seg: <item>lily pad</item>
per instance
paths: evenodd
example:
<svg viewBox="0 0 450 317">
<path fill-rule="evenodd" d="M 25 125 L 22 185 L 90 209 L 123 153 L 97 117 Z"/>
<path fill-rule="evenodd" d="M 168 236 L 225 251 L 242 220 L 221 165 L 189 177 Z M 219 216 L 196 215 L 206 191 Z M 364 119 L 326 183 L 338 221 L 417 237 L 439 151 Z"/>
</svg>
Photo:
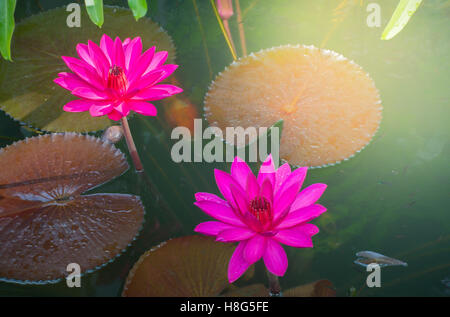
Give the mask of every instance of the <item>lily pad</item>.
<svg viewBox="0 0 450 317">
<path fill-rule="evenodd" d="M 121 194 L 104 194 L 80 195 L 84 192 L 100 185 L 125 172 L 129 168 L 124 155 L 112 145 L 93 137 L 71 133 L 67 134 L 49 134 L 20 141 L 0 150 L 0 166 L 8 166 L 0 174 L 0 240 L 2 244 L 0 250 L 0 278 L 9 281 L 20 281 L 26 283 L 41 283 L 55 281 L 65 276 L 67 265 L 71 263 L 79 264 L 82 272 L 91 271 L 107 263 L 122 252 L 139 232 L 143 221 L 144 210 L 139 197 Z"/>
<path fill-rule="evenodd" d="M 235 249 L 235 245 L 216 242 L 212 237 L 194 236 L 189 236 L 170 240 L 148 251 L 139 259 L 130 272 L 126 281 L 122 295 L 128 297 L 201 297 L 218 296 L 229 284 L 227 277 L 227 269 L 229 260 Z"/>
<path fill-rule="evenodd" d="M 142 38 L 144 50 L 155 45 L 158 51 L 164 50 L 169 52 L 168 62 L 173 62 L 175 57 L 175 48 L 169 35 L 154 22 L 145 17 L 136 22 L 130 10 L 116 7 L 104 6 L 104 13 L 105 21 L 101 29 L 89 21 L 86 10 L 81 9 L 81 27 L 68 27 L 66 22 L 69 13 L 63 8 L 54 9 L 30 17 L 24 20 L 16 26 L 11 46 L 14 62 L 0 61 L 0 108 L 16 120 L 42 130 L 56 132 L 86 132 L 102 130 L 113 124 L 107 117 L 91 117 L 88 112 L 78 113 L 63 112 L 63 107 L 67 102 L 76 98 L 67 91 L 57 86 L 53 81 L 59 72 L 70 71 L 60 56 L 76 56 L 76 44 L 85 43 L 89 40 L 99 43 L 101 36 L 107 34 L 112 37 L 119 36 L 122 40 L 138 36 Z"/>
<path fill-rule="evenodd" d="M 319 280 L 308 284 L 302 285 L 289 289 L 282 291 L 282 297 L 332 297 L 336 296 L 336 292 L 333 288 L 333 284 L 327 280 Z M 224 294 L 225 297 L 267 297 L 270 291 L 262 284 L 254 284 L 248 286 L 236 288 Z"/>
<path fill-rule="evenodd" d="M 289 289 L 283 292 L 283 296 L 288 297 L 336 297 L 336 292 L 333 287 L 333 284 L 328 280 L 319 280 L 314 282 L 296 287 Z"/>
<path fill-rule="evenodd" d="M 205 99 L 205 115 L 209 123 L 222 129 L 229 127 L 269 127 L 282 118 L 284 122 L 280 148 L 280 157 L 293 165 L 316 167 L 333 164 L 349 158 L 362 149 L 368 144 L 377 130 L 381 119 L 381 106 L 378 91 L 370 77 L 355 63 L 335 52 L 304 45 L 292 46 L 288 45 L 260 51 L 234 62 L 219 75 L 211 85 Z"/>
</svg>

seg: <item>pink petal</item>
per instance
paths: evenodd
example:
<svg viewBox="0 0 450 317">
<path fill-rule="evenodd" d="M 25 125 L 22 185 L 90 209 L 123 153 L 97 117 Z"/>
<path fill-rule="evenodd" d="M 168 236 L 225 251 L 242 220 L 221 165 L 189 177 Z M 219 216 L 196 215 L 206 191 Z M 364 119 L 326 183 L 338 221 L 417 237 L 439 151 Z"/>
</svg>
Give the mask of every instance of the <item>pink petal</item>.
<svg viewBox="0 0 450 317">
<path fill-rule="evenodd" d="M 89 99 L 94 100 L 105 100 L 109 99 L 109 95 L 104 92 L 91 88 L 84 86 L 80 87 L 78 87 L 72 90 L 72 94 L 81 98 Z"/>
<path fill-rule="evenodd" d="M 255 235 L 254 237 L 249 240 L 248 241 L 243 254 L 244 258 L 248 263 L 252 264 L 258 261 L 263 255 L 265 251 L 266 247 L 266 240 L 268 239 L 260 235 Z"/>
<path fill-rule="evenodd" d="M 310 236 L 314 236 L 315 235 L 320 231 L 318 227 L 316 225 L 308 223 L 304 224 L 302 224 L 296 227 L 297 229 L 303 231 L 306 235 Z"/>
<path fill-rule="evenodd" d="M 130 113 L 130 106 L 128 102 L 119 102 L 118 104 L 114 105 L 114 109 L 125 117 Z"/>
<path fill-rule="evenodd" d="M 158 70 L 163 71 L 163 73 L 161 77 L 158 81 L 159 82 L 163 81 L 173 73 L 178 67 L 178 65 L 172 64 L 166 64 L 168 65 L 164 65 L 158 68 Z"/>
<path fill-rule="evenodd" d="M 137 65 L 139 57 L 141 56 L 142 48 L 142 41 L 140 37 L 137 37 L 132 40 L 131 41 L 127 46 L 124 53 L 125 57 L 125 67 L 127 71 L 133 68 Z"/>
<path fill-rule="evenodd" d="M 76 45 L 76 50 L 81 59 L 93 67 L 95 67 L 95 64 L 90 55 L 89 50 L 87 45 L 82 43 L 80 43 Z"/>
<path fill-rule="evenodd" d="M 232 176 L 227 173 L 217 169 L 214 170 L 214 171 L 216 183 L 219 189 L 219 190 L 223 196 L 232 206 L 236 208 L 237 206 L 234 202 L 230 187 L 233 185 L 235 189 L 243 192 L 244 191 L 240 186 L 234 179 Z"/>
<path fill-rule="evenodd" d="M 162 82 L 163 81 L 173 73 L 178 67 L 178 65 L 172 64 L 167 64 L 158 68 L 157 70 L 162 70 L 163 72 L 162 76 L 161 77 L 158 81 L 158 82 Z"/>
<path fill-rule="evenodd" d="M 253 174 L 250 168 L 246 163 L 245 161 L 240 158 L 240 157 L 236 156 L 231 166 L 231 174 L 236 181 L 240 184 L 242 188 L 246 188 L 247 183 L 247 179 L 249 175 L 249 174 Z M 156 89 L 159 86 L 155 86 Z"/>
<path fill-rule="evenodd" d="M 287 256 L 282 246 L 277 242 L 271 239 L 267 239 L 267 244 L 265 252 L 263 256 L 264 263 L 269 271 L 275 275 L 280 276 L 284 275 L 287 269 L 288 265 L 288 261 Z"/>
<path fill-rule="evenodd" d="M 130 38 L 126 38 L 123 42 L 123 45 L 124 49 L 128 46 L 131 41 L 131 39 Z"/>
<path fill-rule="evenodd" d="M 104 89 L 103 88 L 103 84 L 101 79 L 94 68 L 88 64 L 84 62 L 72 57 L 62 56 L 62 58 L 70 69 L 80 78 L 85 81 L 89 84 L 100 90 Z"/>
<path fill-rule="evenodd" d="M 167 59 L 168 55 L 168 52 L 166 51 L 162 51 L 155 53 L 153 58 L 151 62 L 148 66 L 144 73 L 144 75 L 149 72 L 154 70 L 158 68 L 162 65 L 164 64 Z"/>
<path fill-rule="evenodd" d="M 88 111 L 93 104 L 93 102 L 88 100 L 73 100 L 64 105 L 63 110 L 69 112 L 81 112 Z"/>
<path fill-rule="evenodd" d="M 309 248 L 313 247 L 313 243 L 311 237 L 311 236 L 315 234 L 319 231 L 316 225 L 310 224 L 302 224 L 304 225 L 297 226 L 292 228 L 281 230 L 272 238 L 279 242 L 286 245 L 299 248 Z"/>
<path fill-rule="evenodd" d="M 302 190 L 297 196 L 294 202 L 291 207 L 291 211 L 296 210 L 314 204 L 320 198 L 327 187 L 327 185 L 325 184 L 317 183 L 312 185 L 311 185 Z"/>
<path fill-rule="evenodd" d="M 144 101 L 130 100 L 128 100 L 127 103 L 130 108 L 137 113 L 147 116 L 155 116 L 157 115 L 157 111 L 156 107 L 152 104 Z"/>
<path fill-rule="evenodd" d="M 288 213 L 283 219 L 278 219 L 279 223 L 275 225 L 277 229 L 281 229 L 296 226 L 302 223 L 307 222 L 319 216 L 327 210 L 324 206 L 317 204 L 310 206 Z"/>
<path fill-rule="evenodd" d="M 90 41 L 88 41 L 88 47 L 90 55 L 91 56 L 96 68 L 99 75 L 102 79 L 106 80 L 109 72 L 110 65 L 108 60 L 101 49 L 94 42 Z"/>
<path fill-rule="evenodd" d="M 89 108 L 91 116 L 97 117 L 109 114 L 113 109 L 113 107 L 111 104 L 108 104 L 104 105 L 92 105 L 90 109 Z"/>
<path fill-rule="evenodd" d="M 262 163 L 257 177 L 258 184 L 261 186 L 265 179 L 269 179 L 274 186 L 275 182 L 275 168 L 272 156 L 270 153 L 266 160 Z"/>
<path fill-rule="evenodd" d="M 286 205 L 291 205 L 295 199 L 295 195 L 296 196 L 302 185 L 307 173 L 307 167 L 302 167 L 304 168 L 299 168 L 292 172 L 288 177 L 284 183 L 280 186 L 279 190 L 275 193 L 274 205 L 278 205 L 278 209 L 275 210 L 275 216 L 278 217 L 285 209 Z M 288 198 L 289 200 L 289 204 L 285 203 Z M 292 201 L 291 199 L 294 194 L 294 198 Z"/>
<path fill-rule="evenodd" d="M 257 232 L 259 232 L 263 230 L 263 227 L 261 223 L 254 215 L 249 212 L 243 214 L 242 217 L 244 221 L 247 225 L 250 228 L 254 231 Z"/>
<path fill-rule="evenodd" d="M 260 191 L 260 187 L 254 174 L 253 173 L 249 173 L 248 176 L 246 186 L 247 197 L 250 199 L 252 199 L 259 195 Z"/>
<path fill-rule="evenodd" d="M 299 189 L 298 184 L 293 184 L 291 187 L 286 190 L 283 191 L 283 195 L 281 196 L 276 195 L 276 197 L 274 200 L 273 208 L 274 212 L 274 220 L 276 220 L 282 217 L 288 213 L 293 202 L 294 202 Z"/>
<path fill-rule="evenodd" d="M 142 77 L 138 80 L 134 80 L 130 85 L 128 89 L 130 97 L 132 95 L 136 95 L 140 90 L 152 88 L 152 86 L 158 83 L 163 76 L 164 74 L 164 70 L 159 69 L 149 73 Z"/>
<path fill-rule="evenodd" d="M 215 221 L 207 221 L 209 222 L 205 222 L 198 224 L 194 230 L 195 232 L 203 234 L 212 236 L 216 236 L 219 232 L 224 230 L 233 228 L 233 226 L 221 222 Z"/>
<path fill-rule="evenodd" d="M 243 241 L 244 242 L 239 243 L 230 260 L 228 268 L 228 278 L 230 283 L 231 283 L 235 282 L 238 278 L 242 276 L 247 269 L 249 268 L 250 264 L 246 262 L 243 256 L 243 251 L 245 248 L 247 242 Z"/>
<path fill-rule="evenodd" d="M 101 39 L 100 43 L 100 47 L 102 50 L 105 56 L 108 60 L 111 66 L 113 64 L 114 48 L 114 43 L 113 41 L 108 35 L 104 34 Z"/>
<path fill-rule="evenodd" d="M 260 196 L 266 198 L 272 205 L 273 203 L 273 191 L 272 182 L 268 179 L 264 179 L 266 180 L 262 183 L 261 188 Z"/>
<path fill-rule="evenodd" d="M 119 37 L 116 37 L 114 43 L 114 56 L 113 60 L 112 65 L 116 65 L 122 68 L 123 69 L 125 69 L 125 60 L 123 46 L 121 41 Z"/>
<path fill-rule="evenodd" d="M 142 76 L 150 63 L 155 53 L 155 48 L 154 46 L 144 52 L 138 59 L 137 63 L 131 68 L 129 68 L 127 73 L 127 77 L 130 83 L 139 78 Z"/>
<path fill-rule="evenodd" d="M 247 198 L 243 192 L 232 185 L 230 185 L 230 189 L 234 204 L 232 206 L 236 206 L 239 211 L 241 215 L 243 215 L 249 212 L 248 209 L 249 202 Z"/>
<path fill-rule="evenodd" d="M 196 201 L 204 201 L 204 200 L 208 201 L 212 201 L 217 203 L 221 203 L 226 205 L 229 206 L 229 203 L 222 199 L 216 195 L 209 193 L 203 192 L 199 192 L 195 194 Z"/>
<path fill-rule="evenodd" d="M 298 168 L 291 173 L 288 177 L 285 182 L 281 184 L 280 188 L 277 194 L 277 196 L 279 196 L 283 195 L 283 191 L 287 190 L 290 187 L 295 184 L 300 189 L 303 183 L 306 176 L 307 171 L 307 167 L 300 167 L 302 168 Z"/>
<path fill-rule="evenodd" d="M 183 89 L 174 85 L 165 84 L 161 84 L 159 85 L 154 85 L 152 89 L 164 91 L 167 95 L 172 95 L 177 94 L 183 92 Z"/>
<path fill-rule="evenodd" d="M 288 177 L 291 173 L 291 169 L 289 164 L 287 163 L 285 163 L 277 169 L 276 174 L 276 178 L 275 182 L 274 193 L 276 193 L 278 191 L 282 184 Z"/>
<path fill-rule="evenodd" d="M 139 100 L 145 100 L 150 101 L 163 99 L 182 92 L 183 90 L 180 88 L 176 86 L 170 85 L 157 85 L 150 88 L 141 90 L 137 92 L 137 94 L 132 97 L 132 99 Z"/>
<path fill-rule="evenodd" d="M 108 112 L 108 118 L 112 120 L 117 121 L 121 120 L 123 117 L 123 115 L 117 111 L 116 110 L 112 110 L 109 114 Z"/>
<path fill-rule="evenodd" d="M 53 81 L 65 89 L 70 90 L 70 91 L 74 89 L 82 86 L 85 87 L 93 87 L 90 85 L 85 81 L 76 75 L 72 73 L 63 73 L 65 72 L 57 74 L 60 76 Z"/>
<path fill-rule="evenodd" d="M 193 203 L 207 214 L 212 217 L 216 219 L 229 224 L 238 226 L 242 227 L 246 227 L 244 223 L 239 219 L 230 206 L 225 205 L 211 201 L 200 201 Z"/>
<path fill-rule="evenodd" d="M 219 232 L 216 238 L 216 241 L 225 242 L 231 242 L 242 241 L 247 240 L 251 238 L 256 234 L 254 231 L 244 228 L 233 227 L 235 228 L 226 229 L 222 231 Z"/>
</svg>

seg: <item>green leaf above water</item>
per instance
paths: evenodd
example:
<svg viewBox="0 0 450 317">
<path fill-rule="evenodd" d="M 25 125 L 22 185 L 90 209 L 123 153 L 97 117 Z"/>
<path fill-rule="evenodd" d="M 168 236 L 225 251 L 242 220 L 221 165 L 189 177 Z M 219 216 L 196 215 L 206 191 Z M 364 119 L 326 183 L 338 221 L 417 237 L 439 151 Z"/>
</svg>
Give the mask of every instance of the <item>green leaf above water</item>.
<svg viewBox="0 0 450 317">
<path fill-rule="evenodd" d="M 128 4 L 133 13 L 134 17 L 135 17 L 136 21 L 145 16 L 147 12 L 147 1 L 145 0 L 128 0 Z"/>
<path fill-rule="evenodd" d="M 96 25 L 101 28 L 104 22 L 103 7 L 103 0 L 85 0 L 86 9 L 91 20 Z"/>
<path fill-rule="evenodd" d="M 10 45 L 14 29 L 15 24 L 14 23 L 14 13 L 16 4 L 16 0 L 2 0 L 0 3 L 0 51 L 2 56 L 7 60 L 12 61 L 11 54 Z"/>
<path fill-rule="evenodd" d="M 384 40 L 388 40 L 392 38 L 400 32 L 406 25 L 411 17 L 415 12 L 423 0 L 401 0 L 397 6 L 388 24 L 384 30 L 381 39 Z"/>
</svg>

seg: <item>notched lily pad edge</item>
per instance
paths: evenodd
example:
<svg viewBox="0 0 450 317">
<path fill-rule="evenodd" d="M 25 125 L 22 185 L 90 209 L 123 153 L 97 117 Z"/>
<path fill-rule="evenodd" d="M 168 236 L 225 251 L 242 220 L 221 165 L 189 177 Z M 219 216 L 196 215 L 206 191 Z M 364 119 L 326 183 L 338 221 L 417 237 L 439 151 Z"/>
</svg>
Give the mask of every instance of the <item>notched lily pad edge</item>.
<svg viewBox="0 0 450 317">
<path fill-rule="evenodd" d="M 144 261 L 147 257 L 155 251 L 166 245 L 167 243 L 176 238 L 170 238 L 153 247 L 145 252 L 139 257 L 138 261 L 135 262 L 133 266 L 130 270 L 125 281 L 123 286 L 122 289 L 121 297 L 126 297 L 125 293 L 128 289 L 128 287 L 132 281 L 135 275 L 136 271 Z"/>
</svg>

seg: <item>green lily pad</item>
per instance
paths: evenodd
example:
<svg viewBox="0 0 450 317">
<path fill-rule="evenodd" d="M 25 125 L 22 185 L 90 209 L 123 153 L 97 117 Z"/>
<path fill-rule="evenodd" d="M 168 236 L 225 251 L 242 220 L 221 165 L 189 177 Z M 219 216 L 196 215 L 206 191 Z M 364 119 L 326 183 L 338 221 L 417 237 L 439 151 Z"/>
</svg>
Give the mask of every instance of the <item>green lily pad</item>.
<svg viewBox="0 0 450 317">
<path fill-rule="evenodd" d="M 62 55 L 77 57 L 76 48 L 77 43 L 85 43 L 89 40 L 99 43 L 101 36 L 107 34 L 112 37 L 118 36 L 123 40 L 128 37 L 132 38 L 138 36 L 142 38 L 144 50 L 155 45 L 158 51 L 164 50 L 169 52 L 168 62 L 173 62 L 175 57 L 175 48 L 169 35 L 154 22 L 147 18 L 143 18 L 136 22 L 130 10 L 116 7 L 110 7 L 104 6 L 104 17 L 105 21 L 101 29 L 89 21 L 86 10 L 81 9 L 81 27 L 68 28 L 66 20 L 69 14 L 64 7 L 51 10 L 33 16 L 22 21 L 16 27 L 11 47 L 14 62 L 0 61 L 0 108 L 15 119 L 28 125 L 45 131 L 60 132 L 88 132 L 102 130 L 113 124 L 106 116 L 97 118 L 91 117 L 88 112 L 80 113 L 69 113 L 63 111 L 63 107 L 68 101 L 76 99 L 70 92 L 60 87 L 53 82 L 59 72 L 71 72 L 61 58 Z"/>
</svg>

